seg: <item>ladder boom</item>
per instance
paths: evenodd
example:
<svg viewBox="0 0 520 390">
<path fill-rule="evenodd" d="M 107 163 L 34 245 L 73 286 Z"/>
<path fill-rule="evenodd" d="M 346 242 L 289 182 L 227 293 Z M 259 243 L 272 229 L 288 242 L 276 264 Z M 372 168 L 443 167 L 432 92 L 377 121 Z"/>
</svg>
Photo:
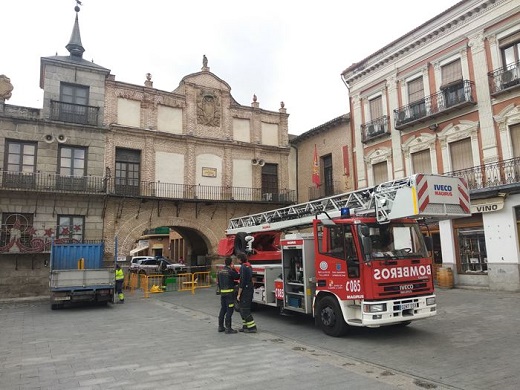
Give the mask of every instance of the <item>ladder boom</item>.
<svg viewBox="0 0 520 390">
<path fill-rule="evenodd" d="M 347 207 L 355 214 L 374 213 L 378 222 L 383 223 L 395 218 L 427 216 L 432 218 L 445 219 L 470 215 L 469 198 L 469 191 L 466 183 L 462 178 L 438 175 L 415 174 L 409 177 L 386 182 L 373 187 L 366 188 L 282 208 L 230 219 L 226 234 L 234 234 L 241 232 L 253 233 L 263 231 L 286 230 L 294 228 L 301 228 L 311 225 L 317 214 L 325 211 L 332 219 L 341 216 L 341 209 Z"/>
</svg>

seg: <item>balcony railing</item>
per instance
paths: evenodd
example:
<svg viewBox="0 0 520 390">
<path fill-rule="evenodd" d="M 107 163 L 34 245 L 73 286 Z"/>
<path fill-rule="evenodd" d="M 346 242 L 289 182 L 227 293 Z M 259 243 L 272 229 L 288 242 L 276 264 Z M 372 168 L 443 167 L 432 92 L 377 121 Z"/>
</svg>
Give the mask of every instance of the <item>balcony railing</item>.
<svg viewBox="0 0 520 390">
<path fill-rule="evenodd" d="M 439 92 L 394 110 L 395 129 L 400 130 L 432 118 L 466 106 L 475 104 L 474 93 L 474 83 L 468 80 L 462 80 L 441 88 Z"/>
<path fill-rule="evenodd" d="M 68 176 L 46 173 L 25 173 L 0 170 L 1 176 L 0 189 L 40 192 L 69 193 L 108 195 L 142 198 L 155 198 L 183 200 L 207 200 L 257 202 L 295 203 L 296 199 L 296 194 L 294 190 L 269 190 L 257 188 L 197 185 L 192 185 L 144 181 L 132 183 L 123 183 L 112 178 L 97 176 L 86 176 L 82 177 Z"/>
<path fill-rule="evenodd" d="M 494 189 L 511 185 L 517 185 L 520 181 L 520 158 L 509 159 L 460 170 L 444 173 L 447 175 L 461 177 L 467 181 L 470 191 L 477 192 L 482 192 L 485 190 Z"/>
<path fill-rule="evenodd" d="M 53 100 L 51 100 L 51 112 L 50 119 L 64 122 L 97 126 L 98 122 L 99 107 L 90 106 L 71 103 L 67 103 Z"/>
<path fill-rule="evenodd" d="M 517 62 L 510 64 L 505 67 L 494 70 L 488 73 L 491 96 L 520 86 L 520 61 Z"/>
<path fill-rule="evenodd" d="M 390 133 L 389 129 L 388 120 L 388 116 L 383 116 L 381 117 L 361 125 L 362 138 L 362 142 L 365 143 L 369 141 L 380 137 Z"/>
<path fill-rule="evenodd" d="M 322 185 L 319 187 L 313 186 L 308 188 L 308 193 L 309 201 L 310 201 L 339 194 L 341 194 L 343 191 L 338 181 L 334 181 L 328 185 Z"/>
</svg>

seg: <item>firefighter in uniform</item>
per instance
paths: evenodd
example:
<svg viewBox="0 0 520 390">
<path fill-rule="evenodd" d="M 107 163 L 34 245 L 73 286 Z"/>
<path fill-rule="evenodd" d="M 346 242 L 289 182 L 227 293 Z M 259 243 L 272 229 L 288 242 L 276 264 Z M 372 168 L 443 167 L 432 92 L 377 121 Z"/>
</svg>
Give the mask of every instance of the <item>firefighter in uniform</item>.
<svg viewBox="0 0 520 390">
<path fill-rule="evenodd" d="M 117 303 L 124 303 L 123 285 L 124 279 L 124 273 L 119 264 L 117 264 L 116 267 L 115 275 L 116 285 L 116 291 L 118 295 L 119 302 Z"/>
<path fill-rule="evenodd" d="M 235 282 L 233 282 L 239 278 L 239 273 L 233 268 L 232 259 L 228 256 L 225 260 L 225 266 L 217 275 L 217 282 L 220 290 L 221 300 L 221 307 L 218 318 L 218 332 L 224 332 L 227 334 L 237 333 L 237 330 L 234 330 L 231 325 L 233 312 L 234 312 L 235 297 L 234 288 Z"/>
<path fill-rule="evenodd" d="M 238 292 L 237 299 L 240 304 L 240 311 L 243 327 L 238 331 L 246 333 L 256 333 L 257 329 L 256 324 L 251 313 L 251 308 L 254 290 L 252 279 L 252 268 L 250 264 L 247 260 L 245 253 L 239 253 L 237 256 L 241 262 L 239 290 Z"/>
</svg>

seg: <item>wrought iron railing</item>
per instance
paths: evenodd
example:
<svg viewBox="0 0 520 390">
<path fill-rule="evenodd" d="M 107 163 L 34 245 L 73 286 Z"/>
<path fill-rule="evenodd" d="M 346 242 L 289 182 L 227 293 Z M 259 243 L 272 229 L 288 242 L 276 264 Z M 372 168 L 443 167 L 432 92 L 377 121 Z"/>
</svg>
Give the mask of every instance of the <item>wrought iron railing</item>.
<svg viewBox="0 0 520 390">
<path fill-rule="evenodd" d="M 512 185 L 520 183 L 520 158 L 511 158 L 513 159 L 504 160 L 492 163 L 489 163 L 469 168 L 445 173 L 446 175 L 460 177 L 464 178 L 467 181 L 470 191 L 486 190 L 504 186 Z"/>
<path fill-rule="evenodd" d="M 287 189 L 277 190 L 268 190 L 257 188 L 222 186 L 192 185 L 144 181 L 132 183 L 122 181 L 108 177 L 94 176 L 85 176 L 81 177 L 60 175 L 49 173 L 29 173 L 6 171 L 0 171 L 1 175 L 0 189 L 19 190 L 33 192 L 76 193 L 87 194 L 110 195 L 127 197 L 201 200 L 230 201 L 296 203 L 296 191 Z"/>
<path fill-rule="evenodd" d="M 97 126 L 98 124 L 99 107 L 83 105 L 52 100 L 51 101 L 51 110 L 50 119 L 64 122 Z"/>
<path fill-rule="evenodd" d="M 387 115 L 381 117 L 361 125 L 362 138 L 362 142 L 365 143 L 369 141 L 390 133 L 389 128 L 388 119 Z"/>
<path fill-rule="evenodd" d="M 505 67 L 499 68 L 488 73 L 488 78 L 490 87 L 490 91 L 492 95 L 508 90 L 512 88 L 520 86 L 520 60 L 518 62 L 510 64 Z"/>
<path fill-rule="evenodd" d="M 398 108 L 394 110 L 395 129 L 400 130 L 413 125 L 419 122 L 456 108 L 460 108 L 475 103 L 474 92 L 474 83 L 469 80 L 462 80 L 441 88 L 441 91 L 409 104 Z"/>
</svg>

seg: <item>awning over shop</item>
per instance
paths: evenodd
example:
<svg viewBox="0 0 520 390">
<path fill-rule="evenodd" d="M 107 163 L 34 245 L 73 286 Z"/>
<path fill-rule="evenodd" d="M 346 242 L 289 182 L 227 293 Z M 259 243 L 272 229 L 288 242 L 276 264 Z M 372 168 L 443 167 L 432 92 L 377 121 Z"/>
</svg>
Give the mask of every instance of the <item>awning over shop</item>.
<svg viewBox="0 0 520 390">
<path fill-rule="evenodd" d="M 133 256 L 134 256 L 138 253 L 149 248 L 149 246 L 145 246 L 143 247 L 139 247 L 134 249 L 130 251 L 130 255 Z"/>
</svg>

